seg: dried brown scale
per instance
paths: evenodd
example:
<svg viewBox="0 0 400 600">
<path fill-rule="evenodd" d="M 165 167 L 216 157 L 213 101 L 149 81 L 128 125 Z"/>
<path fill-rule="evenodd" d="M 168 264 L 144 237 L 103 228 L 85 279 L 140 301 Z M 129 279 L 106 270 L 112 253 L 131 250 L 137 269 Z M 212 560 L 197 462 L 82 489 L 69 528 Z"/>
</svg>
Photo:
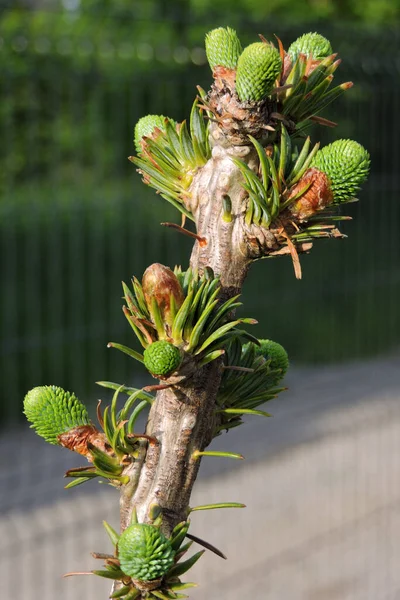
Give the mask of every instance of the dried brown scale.
<svg viewBox="0 0 400 600">
<path fill-rule="evenodd" d="M 151 314 L 152 310 L 151 306 L 152 298 L 154 298 L 158 306 L 164 322 L 171 327 L 173 320 L 171 316 L 171 295 L 174 295 L 176 310 L 180 308 L 185 298 L 183 291 L 176 276 L 170 268 L 158 263 L 154 263 L 146 269 L 142 279 L 142 287 L 146 302 Z"/>
<path fill-rule="evenodd" d="M 142 592 L 146 593 L 156 589 L 159 588 L 162 582 L 162 578 L 158 579 L 157 579 L 149 581 L 143 581 L 134 579 L 130 579 L 136 588 Z"/>
<path fill-rule="evenodd" d="M 324 208 L 333 202 L 333 195 L 328 177 L 325 173 L 315 168 L 311 168 L 306 171 L 297 184 L 290 189 L 287 195 L 287 200 L 293 198 L 305 188 L 305 192 L 289 206 L 289 210 L 293 218 L 300 222 L 305 221 L 318 211 Z"/>
<path fill-rule="evenodd" d="M 281 81 L 281 85 L 284 85 L 292 67 L 292 62 L 291 58 L 289 54 L 285 52 L 284 57 L 283 63 L 283 67 Z"/>
<path fill-rule="evenodd" d="M 234 79 L 235 71 L 221 67 L 217 67 L 214 72 L 216 78 L 207 99 L 207 106 L 213 113 L 218 124 L 218 135 L 214 132 L 215 137 L 220 145 L 228 146 L 233 145 L 248 145 L 248 134 L 259 139 L 268 137 L 267 126 L 274 128 L 276 121 L 270 118 L 270 113 L 276 109 L 276 102 L 266 99 L 259 102 L 240 102 L 234 88 Z"/>
<path fill-rule="evenodd" d="M 91 444 L 104 452 L 111 454 L 112 451 L 105 435 L 97 430 L 97 428 L 93 425 L 85 425 L 73 428 L 68 431 L 63 433 L 58 436 L 58 440 L 60 445 L 68 449 L 84 456 L 91 462 L 92 460 L 92 456 L 88 448 L 88 444 Z"/>
</svg>

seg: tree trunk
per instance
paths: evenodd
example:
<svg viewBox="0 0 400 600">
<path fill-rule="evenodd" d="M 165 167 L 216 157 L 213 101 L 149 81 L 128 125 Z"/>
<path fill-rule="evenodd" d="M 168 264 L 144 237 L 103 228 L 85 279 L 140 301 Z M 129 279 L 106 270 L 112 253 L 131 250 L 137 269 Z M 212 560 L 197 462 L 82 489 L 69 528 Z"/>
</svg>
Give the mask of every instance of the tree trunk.
<svg viewBox="0 0 400 600">
<path fill-rule="evenodd" d="M 132 481 L 121 489 L 121 531 L 129 525 L 133 505 L 137 511 L 139 522 L 149 522 L 149 508 L 154 504 L 161 506 L 163 518 L 162 531 L 169 536 L 174 526 L 187 518 L 191 492 L 199 469 L 200 458 L 193 458 L 193 451 L 203 449 L 211 442 L 216 422 L 214 413 L 215 401 L 222 373 L 222 361 L 216 360 L 197 371 L 190 379 L 176 386 L 159 391 L 151 408 L 145 434 L 157 440 L 157 444 L 150 444 L 147 449 L 127 471 Z M 194 178 L 191 188 L 190 210 L 195 214 L 198 235 L 206 239 L 206 245 L 202 246 L 196 242 L 191 257 L 191 267 L 202 272 L 205 267 L 211 267 L 221 280 L 221 297 L 226 299 L 240 292 L 249 267 L 250 258 L 244 239 L 243 195 L 240 172 L 231 160 L 231 156 L 255 162 L 254 150 L 247 146 L 224 147 L 214 142 L 212 157 Z M 230 223 L 223 220 L 223 205 L 222 198 L 229 195 L 232 217 Z"/>
</svg>

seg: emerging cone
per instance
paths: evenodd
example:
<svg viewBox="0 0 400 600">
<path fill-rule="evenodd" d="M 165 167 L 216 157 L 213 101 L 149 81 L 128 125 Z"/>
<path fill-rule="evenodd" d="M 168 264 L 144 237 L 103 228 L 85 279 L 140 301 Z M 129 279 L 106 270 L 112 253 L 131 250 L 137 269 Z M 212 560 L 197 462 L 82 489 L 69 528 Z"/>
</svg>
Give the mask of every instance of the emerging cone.
<svg viewBox="0 0 400 600">
<path fill-rule="evenodd" d="M 274 386 L 283 378 L 286 373 L 289 366 L 289 359 L 286 351 L 281 344 L 267 339 L 259 339 L 260 346 L 255 346 L 256 354 L 263 356 L 265 359 L 270 361 L 270 366 L 272 370 L 279 370 L 274 382 Z"/>
<path fill-rule="evenodd" d="M 118 556 L 122 571 L 127 575 L 139 581 L 149 581 L 163 577 L 174 563 L 174 557 L 175 553 L 170 542 L 161 532 L 158 527 L 146 524 L 133 524 L 126 529 L 121 535 L 118 542 Z"/>
<path fill-rule="evenodd" d="M 356 193 L 367 178 L 369 171 L 370 159 L 369 154 L 363 146 L 352 140 L 341 139 L 334 142 L 318 151 L 313 159 L 312 166 L 326 174 L 329 178 L 335 203 L 341 203 L 353 198 Z"/>
<path fill-rule="evenodd" d="M 275 47 L 263 42 L 258 42 L 247 46 L 239 58 L 237 68 L 236 85 L 236 89 L 238 96 L 241 101 L 259 101 L 265 98 L 271 92 L 280 73 L 281 69 L 281 60 L 280 55 Z"/>
<path fill-rule="evenodd" d="M 151 136 L 155 128 L 165 131 L 165 125 L 166 117 L 162 115 L 148 115 L 139 119 L 135 127 L 134 138 L 135 146 L 138 154 L 142 153 L 141 141 L 144 136 L 149 137 Z"/>
<path fill-rule="evenodd" d="M 199 101 L 196 97 L 192 107 L 189 122 L 176 123 L 173 119 L 155 115 L 149 115 L 140 119 L 136 126 L 135 133 L 135 142 L 138 154 L 129 158 L 138 168 L 138 172 L 143 175 L 143 182 L 157 190 L 158 193 L 188 218 L 195 220 L 189 208 L 190 196 L 188 190 L 198 169 L 206 163 L 211 154 L 208 137 L 208 127 L 203 114 L 203 108 L 199 108 Z"/>
<path fill-rule="evenodd" d="M 91 425 L 86 408 L 73 393 L 68 392 L 59 387 L 53 386 L 40 386 L 29 391 L 25 397 L 24 402 L 24 411 L 27 418 L 32 424 L 31 427 L 36 430 L 36 433 L 42 437 L 48 442 L 55 445 L 59 443 L 58 436 L 77 427 Z"/>
<path fill-rule="evenodd" d="M 152 375 L 162 378 L 167 376 L 174 372 L 179 366 L 182 359 L 180 349 L 167 341 L 161 340 L 151 344 L 145 349 L 143 357 L 145 366 Z"/>
<path fill-rule="evenodd" d="M 230 69 L 234 69 L 237 65 L 238 59 L 242 51 L 242 47 L 235 30 L 234 30 L 229 27 L 225 28 L 221 27 L 211 31 L 206 35 L 205 42 L 206 55 L 212 71 L 217 66 L 223 66 Z"/>
<path fill-rule="evenodd" d="M 292 43 L 288 49 L 288 53 L 293 62 L 297 59 L 300 53 L 308 56 L 312 55 L 314 60 L 319 60 L 331 55 L 333 51 L 330 42 L 323 36 L 315 32 L 314 33 L 310 32 L 301 36 Z"/>
</svg>

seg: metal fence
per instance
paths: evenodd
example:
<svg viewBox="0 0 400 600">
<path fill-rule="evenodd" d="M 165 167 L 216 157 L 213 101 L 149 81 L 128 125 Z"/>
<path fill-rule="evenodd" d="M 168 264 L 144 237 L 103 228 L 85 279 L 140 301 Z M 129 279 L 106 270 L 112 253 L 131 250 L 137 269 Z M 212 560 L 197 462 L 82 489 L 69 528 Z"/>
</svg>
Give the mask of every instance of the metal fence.
<svg viewBox="0 0 400 600">
<path fill-rule="evenodd" d="M 97 395 L 93 382 L 101 378 L 127 382 L 140 375 L 130 360 L 106 348 L 107 341 L 131 342 L 121 311 L 120 281 L 138 275 L 153 261 L 187 264 L 191 244 L 170 231 L 164 231 L 157 223 L 176 217 L 167 205 L 143 185 L 126 157 L 132 153 L 132 131 L 137 118 L 148 113 L 164 113 L 180 120 L 187 115 L 198 83 L 206 88 L 211 81 L 201 42 L 207 24 L 169 22 L 174 35 L 165 36 L 166 20 L 130 24 L 154 29 L 153 46 L 150 33 L 136 43 L 125 34 L 117 39 L 78 37 L 44 35 L 28 25 L 37 11 L 25 13 L 25 30 L 14 25 L 2 30 L 0 56 L 2 68 L 1 117 L 2 160 L 4 167 L 0 181 L 1 297 L 1 417 L 3 424 L 18 421 L 23 394 L 34 385 L 52 382 L 74 390 L 86 399 Z M 286 345 L 294 363 L 330 362 L 378 354 L 396 346 L 400 339 L 400 314 L 397 301 L 400 283 L 398 230 L 399 192 L 397 121 L 400 108 L 398 78 L 400 63 L 395 35 L 391 49 L 383 43 L 378 33 L 332 28 L 326 32 L 344 61 L 337 74 L 341 81 L 352 80 L 357 84 L 329 115 L 340 122 L 336 130 L 315 131 L 324 143 L 338 137 L 355 137 L 372 152 L 372 175 L 361 196 L 362 201 L 349 209 L 355 221 L 344 226 L 349 239 L 341 242 L 319 242 L 309 256 L 303 258 L 303 281 L 295 281 L 289 258 L 255 264 L 243 294 L 247 313 L 259 318 L 259 333 L 274 338 Z M 301 31 L 281 26 L 283 43 L 288 44 Z M 250 40 L 249 24 L 239 27 L 245 40 Z M 104 19 L 95 17 L 96 31 L 103 31 Z"/>
</svg>

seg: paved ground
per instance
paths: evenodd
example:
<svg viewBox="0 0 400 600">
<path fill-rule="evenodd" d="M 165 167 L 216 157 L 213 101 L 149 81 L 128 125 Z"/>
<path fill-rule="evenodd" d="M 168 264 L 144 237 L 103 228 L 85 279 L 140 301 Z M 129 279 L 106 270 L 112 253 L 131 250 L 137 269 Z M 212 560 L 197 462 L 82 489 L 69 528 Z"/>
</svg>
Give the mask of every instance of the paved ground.
<svg viewBox="0 0 400 600">
<path fill-rule="evenodd" d="M 316 370 L 294 370 L 288 381 L 291 391 L 268 405 L 275 418 L 268 420 L 253 418 L 240 428 L 220 437 L 214 447 L 243 452 L 247 460 L 240 463 L 226 459 L 209 459 L 203 462 L 201 476 L 193 495 L 193 505 L 228 500 L 243 501 L 248 508 L 193 513 L 192 531 L 221 548 L 228 556 L 227 562 L 207 553 L 190 574 L 190 579 L 201 582 L 201 586 L 189 594 L 192 600 L 333 600 L 399 600 L 400 593 L 400 357 L 393 356 L 384 360 Z M 91 577 L 60 579 L 60 573 L 95 568 L 90 550 L 106 551 L 109 547 L 100 523 L 104 518 L 117 526 L 118 520 L 117 494 L 113 490 L 94 484 L 64 492 L 61 472 L 74 464 L 72 454 L 46 446 L 28 431 L 6 433 L 0 441 L 0 598 L 10 600 L 100 600 L 108 596 L 109 584 Z"/>
</svg>

